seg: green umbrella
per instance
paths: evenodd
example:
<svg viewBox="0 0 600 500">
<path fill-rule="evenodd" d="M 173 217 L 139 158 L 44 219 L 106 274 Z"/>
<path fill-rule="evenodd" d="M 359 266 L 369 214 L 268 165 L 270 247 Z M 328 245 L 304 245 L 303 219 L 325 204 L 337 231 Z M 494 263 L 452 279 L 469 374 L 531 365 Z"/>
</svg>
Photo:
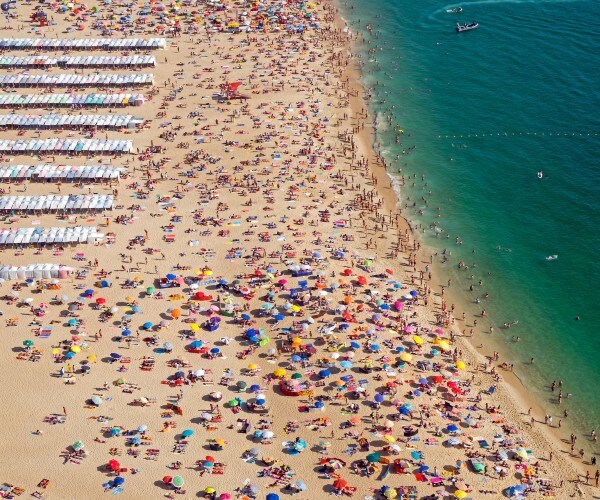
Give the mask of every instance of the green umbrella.
<svg viewBox="0 0 600 500">
<path fill-rule="evenodd" d="M 237 388 L 241 390 L 245 390 L 247 387 L 247 383 L 244 381 L 238 381 L 236 384 Z"/>
<path fill-rule="evenodd" d="M 153 294 L 155 291 L 155 287 L 151 286 L 149 288 L 148 286 L 146 290 L 147 294 Z"/>
<path fill-rule="evenodd" d="M 31 340 L 25 340 L 23 343 L 24 346 L 29 347 L 33 346 L 34 344 L 35 343 Z"/>
<path fill-rule="evenodd" d="M 371 463 L 375 463 L 379 461 L 381 457 L 379 453 L 372 453 L 366 456 L 367 461 Z"/>
<path fill-rule="evenodd" d="M 291 375 L 291 378 L 294 379 L 298 379 L 302 378 L 302 374 L 299 373 L 295 373 Z"/>
<path fill-rule="evenodd" d="M 84 447 L 84 443 L 81 441 L 76 441 L 72 446 L 72 447 L 75 451 L 79 451 L 83 449 Z"/>
<path fill-rule="evenodd" d="M 184 479 L 180 476 L 174 476 L 172 480 L 172 484 L 177 488 L 181 488 L 184 484 Z"/>
</svg>

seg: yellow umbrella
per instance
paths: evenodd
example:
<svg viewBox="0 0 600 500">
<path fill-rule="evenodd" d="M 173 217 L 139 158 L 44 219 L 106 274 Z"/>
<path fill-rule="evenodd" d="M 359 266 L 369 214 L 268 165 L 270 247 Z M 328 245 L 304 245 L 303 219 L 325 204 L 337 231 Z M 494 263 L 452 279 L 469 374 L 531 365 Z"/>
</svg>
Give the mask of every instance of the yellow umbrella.
<svg viewBox="0 0 600 500">
<path fill-rule="evenodd" d="M 410 362 L 412 359 L 412 355 L 408 353 L 404 352 L 402 352 L 399 356 L 400 360 L 406 362 Z"/>
<path fill-rule="evenodd" d="M 449 343 L 445 340 L 440 340 L 442 341 L 438 341 L 438 346 L 439 346 L 441 350 L 446 351 L 450 350 L 450 348 Z"/>
<path fill-rule="evenodd" d="M 285 369 L 281 368 L 279 368 L 274 370 L 273 375 L 278 378 L 284 377 L 286 374 L 287 373 Z"/>
<path fill-rule="evenodd" d="M 95 361 L 97 358 L 97 356 L 93 354 L 91 355 L 90 355 L 86 358 L 90 361 Z"/>
<path fill-rule="evenodd" d="M 394 437 L 391 435 L 385 435 L 384 438 L 385 441 L 391 444 L 392 443 L 394 443 L 396 441 Z"/>
<path fill-rule="evenodd" d="M 301 344 L 302 340 L 300 338 L 296 337 L 292 339 L 292 343 L 293 345 L 297 345 Z"/>
<path fill-rule="evenodd" d="M 294 312 L 298 312 L 302 309 L 297 305 L 292 305 L 291 311 L 292 310 Z"/>
<path fill-rule="evenodd" d="M 259 366 L 254 363 L 252 363 L 248 365 L 248 369 L 251 370 L 256 370 L 258 367 Z"/>
<path fill-rule="evenodd" d="M 466 497 L 467 495 L 467 493 L 465 491 L 461 490 L 457 490 L 454 492 L 454 496 L 459 499 L 462 499 Z"/>
<path fill-rule="evenodd" d="M 216 444 L 220 446 L 224 446 L 225 444 L 224 440 L 220 439 L 216 439 L 214 440 L 215 444 Z"/>
<path fill-rule="evenodd" d="M 200 330 L 200 326 L 198 324 L 194 323 L 190 324 L 190 330 L 195 332 Z"/>
<path fill-rule="evenodd" d="M 60 350 L 57 348 L 56 348 L 52 350 L 52 354 L 55 355 L 59 354 Z"/>
<path fill-rule="evenodd" d="M 384 496 L 389 499 L 395 499 L 397 496 L 398 495 L 396 489 L 391 487 L 385 491 Z"/>
<path fill-rule="evenodd" d="M 71 352 L 78 353 L 82 350 L 81 349 L 79 346 L 74 345 L 70 348 Z"/>
<path fill-rule="evenodd" d="M 462 370 L 464 370 L 466 368 L 466 364 L 462 361 L 458 360 L 455 365 L 457 369 Z"/>
<path fill-rule="evenodd" d="M 413 338 L 414 343 L 419 346 L 423 344 L 424 341 L 423 340 L 420 336 L 416 335 L 414 335 Z"/>
<path fill-rule="evenodd" d="M 213 271 L 209 269 L 205 269 L 207 270 L 203 270 L 205 271 L 203 272 L 204 276 L 212 276 L 213 272 Z"/>
</svg>

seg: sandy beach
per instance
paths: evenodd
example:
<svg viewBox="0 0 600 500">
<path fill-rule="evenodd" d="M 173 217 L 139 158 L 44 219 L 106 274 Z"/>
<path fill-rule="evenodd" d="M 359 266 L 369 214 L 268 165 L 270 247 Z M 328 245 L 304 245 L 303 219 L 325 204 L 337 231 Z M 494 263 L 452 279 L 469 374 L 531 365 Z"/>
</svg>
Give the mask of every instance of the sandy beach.
<svg viewBox="0 0 600 500">
<path fill-rule="evenodd" d="M 29 494 L 39 498 L 99 498 L 113 493 L 124 498 L 324 498 L 333 495 L 361 498 L 476 498 L 597 496 L 596 467 L 578 453 L 583 436 L 572 446 L 553 421 L 548 423 L 498 359 L 480 354 L 460 333 L 473 319 L 454 320 L 428 256 L 397 210 L 397 198 L 384 166 L 372 149 L 371 121 L 352 50 L 352 37 L 331 2 L 198 2 L 106 2 L 97 5 L 72 3 L 15 5 L 1 24 L 3 38 L 90 39 L 165 38 L 165 47 L 148 50 L 4 50 L 2 56 L 155 56 L 156 67 L 24 67 L 2 70 L 2 74 L 153 74 L 155 84 L 123 87 L 4 87 L 0 94 L 142 94 L 140 105 L 3 106 L 2 114 L 133 115 L 133 127 L 92 126 L 3 130 L 1 140 L 60 139 L 133 141 L 132 153 L 57 152 L 50 154 L 3 151 L 0 166 L 88 165 L 120 169 L 120 179 L 41 181 L 35 178 L 3 178 L 1 197 L 113 195 L 114 208 L 7 208 L 1 229 L 96 227 L 96 237 L 75 244 L 1 244 L 0 266 L 14 266 L 1 283 L 0 375 L 3 379 L 0 484 L 3 498 Z M 60 264 L 63 273 L 46 277 L 26 276 L 25 265 Z"/>
</svg>

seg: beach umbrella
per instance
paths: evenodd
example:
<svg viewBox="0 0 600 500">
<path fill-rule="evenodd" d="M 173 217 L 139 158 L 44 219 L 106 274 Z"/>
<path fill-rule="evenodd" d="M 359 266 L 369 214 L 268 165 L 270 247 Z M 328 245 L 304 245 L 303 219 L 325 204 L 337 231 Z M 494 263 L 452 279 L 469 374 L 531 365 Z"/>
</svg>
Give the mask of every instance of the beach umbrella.
<svg viewBox="0 0 600 500">
<path fill-rule="evenodd" d="M 117 436 L 121 434 L 121 429 L 118 427 L 112 427 L 110 430 L 111 437 L 112 436 Z"/>
<path fill-rule="evenodd" d="M 266 496 L 266 500 L 278 500 L 280 499 L 279 495 L 278 495 L 274 493 L 270 493 Z"/>
<path fill-rule="evenodd" d="M 174 476 L 172 480 L 172 484 L 177 488 L 181 488 L 184 484 L 184 479 L 180 476 Z"/>
<path fill-rule="evenodd" d="M 298 373 L 294 373 L 293 375 L 292 373 L 291 379 L 297 380 L 298 379 L 302 378 L 302 374 Z"/>
<path fill-rule="evenodd" d="M 457 490 L 454 492 L 454 496 L 459 499 L 463 499 L 467 497 L 467 493 L 463 490 Z"/>
<path fill-rule="evenodd" d="M 372 453 L 366 456 L 366 460 L 371 463 L 375 463 L 379 461 L 381 457 L 382 456 L 378 453 Z"/>
<path fill-rule="evenodd" d="M 137 430 L 139 432 L 145 432 L 148 428 L 148 426 L 146 425 L 140 425 Z"/>
<path fill-rule="evenodd" d="M 382 394 L 378 393 L 377 393 L 374 398 L 375 402 L 378 403 L 382 403 L 384 400 L 384 396 Z"/>
<path fill-rule="evenodd" d="M 120 462 L 114 459 L 113 459 L 108 462 L 108 465 L 111 470 L 112 471 L 116 471 L 120 469 L 121 467 L 121 466 Z"/>
<path fill-rule="evenodd" d="M 387 434 L 389 435 L 384 435 L 383 437 L 386 442 L 390 444 L 395 442 L 395 438 L 391 435 Z"/>
<path fill-rule="evenodd" d="M 113 484 L 116 486 L 121 486 L 123 483 L 124 485 L 125 479 L 122 477 L 119 476 L 113 479 Z"/>
<path fill-rule="evenodd" d="M 75 451 L 79 451 L 83 449 L 84 448 L 84 444 L 82 441 L 78 440 L 72 446 L 72 447 Z"/>
<path fill-rule="evenodd" d="M 125 336 L 126 337 L 131 335 L 132 334 L 131 330 L 127 329 L 122 331 L 122 336 Z"/>
<path fill-rule="evenodd" d="M 459 429 L 458 428 L 456 425 L 452 424 L 447 426 L 447 431 L 450 432 L 455 432 Z"/>
<path fill-rule="evenodd" d="M 164 476 L 162 479 L 162 481 L 166 484 L 171 484 L 173 479 L 172 476 Z"/>
<path fill-rule="evenodd" d="M 301 491 L 306 491 L 307 487 L 307 486 L 304 482 L 300 481 L 296 481 L 295 485 L 297 489 L 298 489 Z"/>
<path fill-rule="evenodd" d="M 67 359 L 72 359 L 75 355 L 75 353 L 71 351 L 69 352 L 65 355 L 66 360 Z"/>
<path fill-rule="evenodd" d="M 460 444 L 460 440 L 458 438 L 454 437 L 451 438 L 447 440 L 448 441 L 446 442 L 452 446 L 456 446 Z"/>
<path fill-rule="evenodd" d="M 185 438 L 190 437 L 194 435 L 194 431 L 190 429 L 187 429 L 182 432 L 182 436 Z"/>
<path fill-rule="evenodd" d="M 97 395 L 93 395 L 91 398 L 92 403 L 96 406 L 99 406 L 103 403 L 103 399 Z"/>
<path fill-rule="evenodd" d="M 410 362 L 412 359 L 412 355 L 406 352 L 402 352 L 399 356 L 400 360 L 404 362 Z"/>
<path fill-rule="evenodd" d="M 458 370 L 464 370 L 466 367 L 465 363 L 463 361 L 459 360 L 460 361 L 457 361 L 455 365 Z"/>
<path fill-rule="evenodd" d="M 420 460 L 422 457 L 420 452 L 416 451 L 412 451 L 411 453 L 411 457 L 415 460 Z"/>
<path fill-rule="evenodd" d="M 153 325 L 153 323 L 148 321 L 149 322 L 145 322 L 142 326 L 142 329 L 147 330 L 151 329 Z"/>
<path fill-rule="evenodd" d="M 26 347 L 30 347 L 34 345 L 34 343 L 33 341 L 28 339 L 28 340 L 23 341 L 23 345 Z"/>
<path fill-rule="evenodd" d="M 121 355 L 117 353 L 111 353 L 110 356 L 112 359 L 120 359 L 121 357 Z"/>
<path fill-rule="evenodd" d="M 384 494 L 385 498 L 390 499 L 394 499 L 396 498 L 398 494 L 396 489 L 395 488 L 389 487 L 384 492 Z"/>
</svg>

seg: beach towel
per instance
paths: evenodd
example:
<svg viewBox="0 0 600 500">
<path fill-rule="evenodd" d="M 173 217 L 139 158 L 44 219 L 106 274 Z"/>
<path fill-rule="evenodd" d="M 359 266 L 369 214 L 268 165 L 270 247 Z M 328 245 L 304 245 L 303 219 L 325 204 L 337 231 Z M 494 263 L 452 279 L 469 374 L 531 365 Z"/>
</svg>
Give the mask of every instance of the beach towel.
<svg viewBox="0 0 600 500">
<path fill-rule="evenodd" d="M 489 443 L 485 440 L 479 440 L 478 442 L 480 446 L 480 447 L 484 448 L 488 448 L 489 447 Z"/>
</svg>

